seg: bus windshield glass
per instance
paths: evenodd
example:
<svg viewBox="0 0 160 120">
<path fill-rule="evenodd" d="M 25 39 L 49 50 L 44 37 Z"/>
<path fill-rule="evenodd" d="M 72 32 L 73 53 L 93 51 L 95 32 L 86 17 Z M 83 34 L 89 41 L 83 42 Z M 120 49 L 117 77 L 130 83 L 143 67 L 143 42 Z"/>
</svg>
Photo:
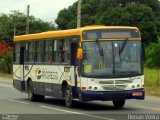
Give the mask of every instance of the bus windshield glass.
<svg viewBox="0 0 160 120">
<path fill-rule="evenodd" d="M 141 68 L 141 41 L 135 40 L 120 40 L 116 41 L 102 40 L 104 41 L 100 40 L 99 41 L 97 45 L 96 39 L 95 41 L 89 41 L 83 42 L 83 46 L 84 54 L 82 62 L 83 69 L 82 74 L 83 72 L 83 75 L 93 76 L 116 75 L 123 75 L 140 74 L 142 73 Z"/>
</svg>

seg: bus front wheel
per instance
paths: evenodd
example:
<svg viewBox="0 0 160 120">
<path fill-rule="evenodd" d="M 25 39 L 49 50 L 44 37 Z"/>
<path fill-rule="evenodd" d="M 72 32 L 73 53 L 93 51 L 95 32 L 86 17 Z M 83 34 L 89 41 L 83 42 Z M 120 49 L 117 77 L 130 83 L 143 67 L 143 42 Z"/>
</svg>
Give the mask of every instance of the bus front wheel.
<svg viewBox="0 0 160 120">
<path fill-rule="evenodd" d="M 67 85 L 65 88 L 65 94 L 64 92 L 65 97 L 64 95 L 66 107 L 70 107 L 68 108 L 72 107 L 72 96 L 71 87 Z"/>
<path fill-rule="evenodd" d="M 123 108 L 124 104 L 125 104 L 125 100 L 113 100 L 113 104 L 115 108 Z"/>
</svg>

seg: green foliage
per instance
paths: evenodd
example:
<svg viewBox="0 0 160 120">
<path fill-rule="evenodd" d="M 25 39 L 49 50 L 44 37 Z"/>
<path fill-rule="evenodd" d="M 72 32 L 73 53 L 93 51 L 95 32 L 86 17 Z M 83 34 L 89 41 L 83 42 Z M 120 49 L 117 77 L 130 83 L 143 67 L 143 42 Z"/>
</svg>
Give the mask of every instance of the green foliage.
<svg viewBox="0 0 160 120">
<path fill-rule="evenodd" d="M 145 63 L 147 67 L 151 68 L 156 67 L 160 67 L 160 53 L 159 55 L 160 51 L 160 39 L 159 37 L 158 43 L 151 43 L 146 49 L 146 63 Z"/>
<path fill-rule="evenodd" d="M 160 69 L 155 68 L 153 69 L 152 67 L 152 69 L 145 67 L 144 70 L 144 75 L 145 79 L 144 77 L 145 81 L 145 86 L 160 86 Z"/>
<path fill-rule="evenodd" d="M 100 24 L 110 26 L 110 25 L 117 26 L 115 25 L 124 26 L 135 26 L 139 28 L 141 32 L 142 39 L 145 43 L 147 47 L 146 50 L 146 65 L 149 67 L 160 67 L 160 38 L 159 41 L 157 36 L 160 36 L 160 1 L 158 0 L 82 0 L 81 9 L 82 14 L 81 19 L 81 26 L 83 26 L 95 24 Z M 76 28 L 77 6 L 77 2 L 74 3 L 74 4 L 67 9 L 64 9 L 60 11 L 56 20 L 57 26 L 58 24 L 59 29 L 63 29 Z"/>
<path fill-rule="evenodd" d="M 9 14 L 5 14 L 1 13 L 0 16 L 0 40 L 6 40 L 11 43 L 14 35 L 14 28 L 16 28 L 16 35 L 22 35 L 26 33 L 26 15 L 18 11 L 11 11 L 11 13 Z M 42 21 L 43 20 L 37 19 L 33 16 L 31 16 L 29 17 L 30 25 L 30 31 L 28 32 L 33 33 L 41 32 L 45 31 L 52 30 L 56 29 L 54 25 L 54 24 Z"/>
<path fill-rule="evenodd" d="M 12 54 L 8 54 L 0 58 L 0 72 L 3 73 L 8 73 L 8 74 L 12 73 Z"/>
<path fill-rule="evenodd" d="M 147 46 L 148 44 L 149 46 L 150 42 L 157 42 L 157 37 L 160 33 L 160 1 L 156 0 L 82 0 L 82 6 L 81 10 L 82 14 L 81 19 L 81 26 L 85 26 L 95 24 L 100 24 L 109 26 L 110 25 L 117 25 L 124 26 L 122 25 L 129 26 L 136 26 L 140 29 L 142 37 Z M 56 22 L 60 30 L 61 29 L 65 29 L 76 28 L 76 20 L 77 14 L 76 16 L 77 10 L 77 2 L 74 3 L 74 4 L 67 9 L 64 9 L 60 11 L 57 18 L 55 22 Z"/>
<path fill-rule="evenodd" d="M 1 13 L 0 16 L 0 43 L 3 39 L 4 40 L 8 43 L 12 44 L 12 42 L 14 34 L 14 28 L 16 28 L 15 36 L 16 35 L 24 35 L 26 32 L 26 15 L 18 11 L 11 11 L 11 13 L 9 14 L 5 14 Z M 29 33 L 36 33 L 45 31 L 52 30 L 56 29 L 54 25 L 54 24 L 42 21 L 41 19 L 37 19 L 33 16 L 31 16 L 29 17 L 30 25 L 30 29 Z M 9 52 L 12 52 L 7 49 L 4 50 L 8 50 L 3 52 L 1 48 L 0 54 L 1 52 L 6 53 L 2 55 L 2 53 L 0 56 L 0 72 L 7 73 L 9 73 L 9 75 L 12 71 L 12 53 Z"/>
<path fill-rule="evenodd" d="M 72 24 L 72 22 L 76 20 L 74 14 L 72 14 L 72 11 L 68 11 L 67 9 L 65 9 L 61 10 L 58 14 L 58 17 L 56 21 L 56 24 L 57 22 L 58 26 L 61 26 L 60 29 L 67 29 L 70 25 L 70 28 L 75 28 L 76 24 Z M 68 8 L 71 10 L 72 8 L 73 7 Z M 73 21 L 72 21 L 69 20 L 74 19 Z M 67 21 L 71 21 L 70 22 L 69 22 Z"/>
<path fill-rule="evenodd" d="M 150 40 L 155 41 L 157 41 L 157 33 L 156 28 L 157 30 L 156 23 L 156 18 L 154 13 L 150 7 L 146 5 L 142 4 L 137 5 L 135 4 L 129 4 L 125 7 L 117 6 L 118 7 L 110 8 L 105 12 L 101 16 L 99 20 L 99 22 L 105 25 L 117 25 L 132 26 L 136 26 L 140 29 L 143 41 L 144 39 L 147 46 L 150 42 Z"/>
<path fill-rule="evenodd" d="M 64 9 L 59 12 L 58 15 L 58 16 L 55 22 L 56 22 L 60 30 L 61 29 L 67 29 L 76 28 L 77 24 L 76 22 L 77 18 L 77 5 L 78 5 L 76 1 L 72 6 L 68 7 L 68 9 Z M 97 12 L 100 0 L 82 0 L 82 5 L 81 12 L 82 16 L 81 17 L 81 26 L 83 26 L 95 24 L 95 18 L 96 20 L 95 13 Z"/>
</svg>

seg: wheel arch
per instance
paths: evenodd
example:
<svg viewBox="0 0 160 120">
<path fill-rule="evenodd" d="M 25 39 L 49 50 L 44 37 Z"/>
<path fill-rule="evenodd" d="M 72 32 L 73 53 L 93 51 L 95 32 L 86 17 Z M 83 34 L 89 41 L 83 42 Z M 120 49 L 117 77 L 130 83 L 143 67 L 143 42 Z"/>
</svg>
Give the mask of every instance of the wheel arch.
<svg viewBox="0 0 160 120">
<path fill-rule="evenodd" d="M 63 80 L 61 86 L 62 94 L 63 98 L 64 96 L 65 89 L 68 84 L 69 83 L 65 80 Z"/>
<path fill-rule="evenodd" d="M 28 86 L 30 81 L 31 81 L 33 80 L 29 77 L 28 76 L 27 83 L 27 92 L 28 90 Z"/>
</svg>

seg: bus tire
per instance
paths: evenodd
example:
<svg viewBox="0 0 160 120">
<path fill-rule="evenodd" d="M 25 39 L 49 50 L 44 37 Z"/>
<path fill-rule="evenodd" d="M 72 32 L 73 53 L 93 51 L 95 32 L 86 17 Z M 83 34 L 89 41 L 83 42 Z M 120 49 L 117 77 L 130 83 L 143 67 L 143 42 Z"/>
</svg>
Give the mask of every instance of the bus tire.
<svg viewBox="0 0 160 120">
<path fill-rule="evenodd" d="M 29 81 L 28 86 L 28 96 L 29 100 L 33 102 L 36 101 L 36 97 L 37 98 L 35 94 L 34 94 L 32 81 Z"/>
<path fill-rule="evenodd" d="M 113 104 L 115 108 L 123 108 L 124 104 L 125 104 L 125 100 L 113 100 Z"/>
<path fill-rule="evenodd" d="M 66 85 L 64 93 L 64 96 L 66 107 L 71 108 L 73 103 L 72 102 L 72 91 L 70 86 L 68 85 Z"/>
<path fill-rule="evenodd" d="M 36 95 L 36 100 L 39 101 L 44 101 L 45 100 L 45 96 L 43 95 Z"/>
</svg>

